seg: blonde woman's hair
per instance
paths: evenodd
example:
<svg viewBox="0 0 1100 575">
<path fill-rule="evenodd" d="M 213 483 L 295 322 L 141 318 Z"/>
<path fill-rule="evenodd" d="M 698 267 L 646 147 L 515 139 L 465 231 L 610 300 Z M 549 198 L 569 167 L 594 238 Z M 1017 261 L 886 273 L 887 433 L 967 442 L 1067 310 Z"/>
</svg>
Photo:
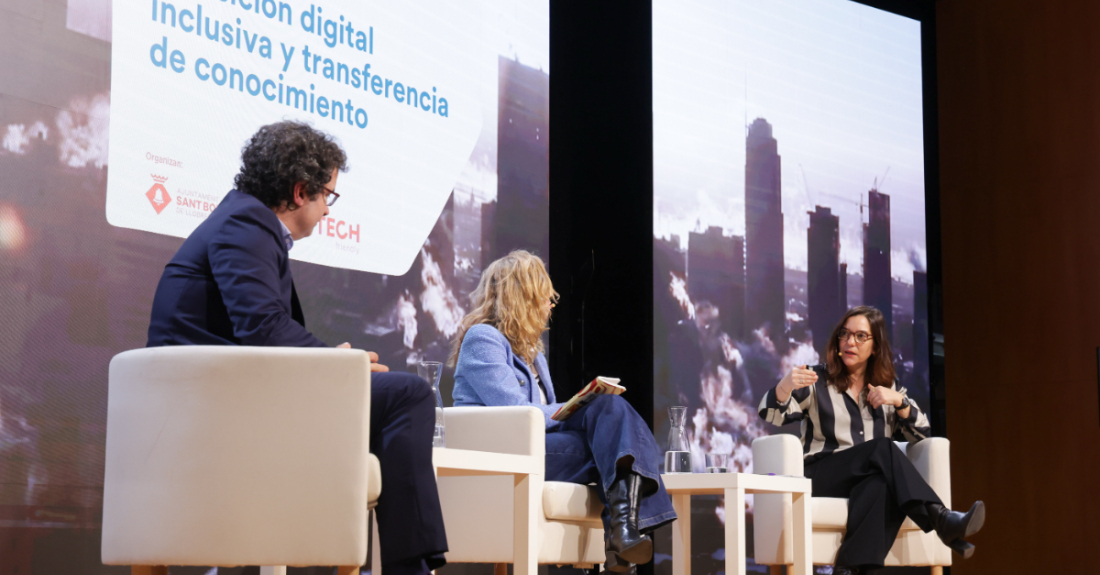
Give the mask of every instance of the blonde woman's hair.
<svg viewBox="0 0 1100 575">
<path fill-rule="evenodd" d="M 471 310 L 463 319 L 458 329 L 448 363 L 455 366 L 466 331 L 474 325 L 483 324 L 491 325 L 503 334 L 509 342 L 513 352 L 529 363 L 533 363 L 537 354 L 543 351 L 541 336 L 548 328 L 543 306 L 546 301 L 556 302 L 559 296 L 554 290 L 544 264 L 540 258 L 526 251 L 517 250 L 495 261 L 485 268 L 476 289 L 470 294 Z"/>
</svg>

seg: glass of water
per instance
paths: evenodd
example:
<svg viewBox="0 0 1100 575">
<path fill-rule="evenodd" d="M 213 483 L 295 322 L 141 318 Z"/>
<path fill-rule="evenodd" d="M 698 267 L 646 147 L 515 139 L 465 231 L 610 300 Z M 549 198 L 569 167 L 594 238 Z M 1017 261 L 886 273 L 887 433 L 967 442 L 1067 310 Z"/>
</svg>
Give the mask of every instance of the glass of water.
<svg viewBox="0 0 1100 575">
<path fill-rule="evenodd" d="M 705 455 L 707 473 L 728 473 L 728 454 L 712 454 L 714 453 Z"/>
<path fill-rule="evenodd" d="M 442 363 L 433 361 L 422 361 L 418 363 L 417 370 L 418 375 L 429 383 L 435 396 L 437 405 L 435 412 L 435 425 L 433 437 L 433 447 L 445 447 L 445 421 L 441 396 L 439 389 L 439 385 L 442 372 Z"/>
</svg>

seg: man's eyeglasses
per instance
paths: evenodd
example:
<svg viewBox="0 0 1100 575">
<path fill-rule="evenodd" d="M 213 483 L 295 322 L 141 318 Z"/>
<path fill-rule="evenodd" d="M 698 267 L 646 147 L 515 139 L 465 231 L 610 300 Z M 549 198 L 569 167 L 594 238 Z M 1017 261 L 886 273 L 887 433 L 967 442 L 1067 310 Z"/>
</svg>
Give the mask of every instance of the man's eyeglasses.
<svg viewBox="0 0 1100 575">
<path fill-rule="evenodd" d="M 854 337 L 857 344 L 863 344 L 872 339 L 873 339 L 871 334 L 864 332 L 855 332 L 844 329 L 839 330 L 839 341 L 842 342 L 847 341 L 850 337 Z"/>
<path fill-rule="evenodd" d="M 322 187 L 322 188 L 325 193 L 325 201 L 328 206 L 333 206 L 340 196 L 338 193 L 331 189 Z"/>
</svg>

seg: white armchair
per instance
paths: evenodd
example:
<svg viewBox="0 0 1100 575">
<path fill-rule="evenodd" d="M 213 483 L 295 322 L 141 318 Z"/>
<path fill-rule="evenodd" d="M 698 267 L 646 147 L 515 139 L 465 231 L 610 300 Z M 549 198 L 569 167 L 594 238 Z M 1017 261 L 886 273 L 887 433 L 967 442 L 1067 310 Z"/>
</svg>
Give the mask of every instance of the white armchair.
<svg viewBox="0 0 1100 575">
<path fill-rule="evenodd" d="M 103 563 L 132 566 L 133 573 L 166 573 L 166 565 L 233 566 L 339 566 L 341 573 L 355 573 L 367 558 L 367 507 L 377 500 L 382 486 L 378 460 L 369 453 L 370 359 L 359 350 L 183 346 L 133 350 L 116 355 L 110 363 L 102 542 Z"/>
<path fill-rule="evenodd" d="M 754 501 L 754 547 L 756 564 L 770 565 L 775 573 L 779 566 L 793 563 L 791 499 L 789 495 L 756 495 Z M 886 566 L 931 566 L 934 574 L 942 574 L 942 567 L 951 565 L 951 553 L 934 532 L 924 534 L 910 519 L 906 519 L 885 561 Z M 846 530 L 848 500 L 843 498 L 812 497 L 812 564 L 833 565 Z M 951 504 L 949 442 L 946 438 L 930 438 L 911 445 L 904 443 L 898 445 L 949 509 Z M 782 434 L 755 439 L 752 448 L 755 473 L 772 473 L 803 476 L 803 454 L 801 442 L 794 435 Z"/>
<path fill-rule="evenodd" d="M 512 563 L 514 559 L 513 536 L 513 478 L 508 476 L 472 476 L 468 477 L 440 477 L 438 481 L 441 502 L 450 551 L 446 555 L 448 562 Z M 561 482 L 544 482 L 545 473 L 531 476 L 530 488 L 536 496 L 534 540 L 538 564 L 568 564 L 590 566 L 604 562 L 603 526 L 600 517 L 603 506 L 594 487 Z M 536 459 L 539 469 L 545 469 L 545 423 L 541 411 L 532 407 L 455 407 L 445 409 L 447 448 L 531 456 Z"/>
</svg>

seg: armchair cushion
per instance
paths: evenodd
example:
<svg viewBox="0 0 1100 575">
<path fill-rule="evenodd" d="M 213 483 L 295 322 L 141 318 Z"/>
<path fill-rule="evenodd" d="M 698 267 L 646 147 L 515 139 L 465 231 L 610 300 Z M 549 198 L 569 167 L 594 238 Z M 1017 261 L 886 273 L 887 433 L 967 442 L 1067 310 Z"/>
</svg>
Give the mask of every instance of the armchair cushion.
<svg viewBox="0 0 1100 575">
<path fill-rule="evenodd" d="M 812 511 L 812 528 L 846 531 L 847 508 L 848 499 L 842 498 L 812 497 L 811 501 Z"/>
<path fill-rule="evenodd" d="M 567 521 L 600 521 L 603 504 L 599 498 L 596 486 L 551 481 L 544 484 L 543 497 L 544 514 L 547 519 Z"/>
<path fill-rule="evenodd" d="M 367 461 L 367 494 L 368 506 L 372 508 L 376 505 L 381 493 L 382 479 L 379 459 L 373 454 L 369 453 L 366 455 Z"/>
<path fill-rule="evenodd" d="M 812 497 L 811 501 L 812 511 L 812 529 L 846 531 L 846 523 L 848 512 L 848 498 Z M 919 530 L 918 526 L 907 517 L 901 527 L 901 531 L 912 530 Z"/>
</svg>

